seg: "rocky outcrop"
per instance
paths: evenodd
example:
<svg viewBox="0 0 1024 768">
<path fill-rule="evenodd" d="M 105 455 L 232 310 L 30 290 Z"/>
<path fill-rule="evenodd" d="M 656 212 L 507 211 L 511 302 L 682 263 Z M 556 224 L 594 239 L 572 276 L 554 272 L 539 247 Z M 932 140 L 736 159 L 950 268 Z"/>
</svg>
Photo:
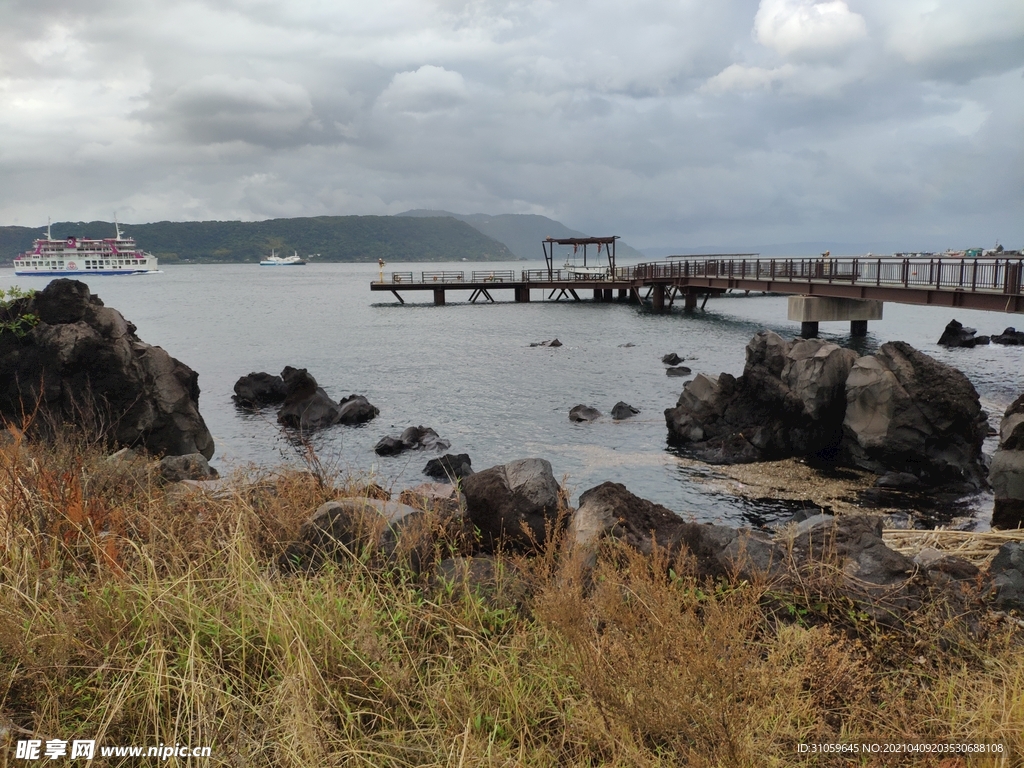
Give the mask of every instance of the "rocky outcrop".
<svg viewBox="0 0 1024 768">
<path fill-rule="evenodd" d="M 671 366 L 676 366 L 683 362 L 684 358 L 679 356 L 677 353 L 671 353 L 663 356 L 662 361 L 665 364 Z"/>
<path fill-rule="evenodd" d="M 611 415 L 614 420 L 622 420 L 630 418 L 635 415 L 640 413 L 640 410 L 628 404 L 623 401 L 619 401 L 611 410 Z"/>
<path fill-rule="evenodd" d="M 960 484 L 978 488 L 986 482 L 981 446 L 988 426 L 975 389 L 963 374 L 898 341 L 882 345 L 877 355 L 860 357 L 853 351 L 820 339 L 786 341 L 773 332 L 760 332 L 747 345 L 745 370 L 739 378 L 724 373 L 716 379 L 699 374 L 686 384 L 675 408 L 665 411 L 670 443 L 682 446 L 695 457 L 714 463 L 738 463 L 802 456 L 835 465 L 853 466 L 878 472 L 909 473 L 931 485 Z"/>
<path fill-rule="evenodd" d="M 845 463 L 878 472 L 889 470 L 911 473 L 931 485 L 963 484 L 975 487 L 984 487 L 986 471 L 981 449 L 987 432 L 988 423 L 973 385 L 961 372 L 937 361 L 902 342 L 883 344 L 877 355 L 860 358 L 850 372 L 846 385 L 847 407 L 843 423 Z"/>
<path fill-rule="evenodd" d="M 286 427 L 304 432 L 316 431 L 337 424 L 360 424 L 375 418 L 380 412 L 362 395 L 351 395 L 336 404 L 307 370 L 286 366 L 280 375 L 287 394 L 277 416 L 278 422 Z"/>
<path fill-rule="evenodd" d="M 198 374 L 160 348 L 145 343 L 136 336 L 136 327 L 90 292 L 87 285 L 77 280 L 55 279 L 33 296 L 18 300 L 11 309 L 20 316 L 34 315 L 39 322 L 23 335 L 0 330 L 0 418 L 20 425 L 25 417 L 35 413 L 34 426 L 42 432 L 73 423 L 114 445 L 143 447 L 155 455 L 184 455 L 198 453 L 209 459 L 214 454 L 214 442 L 198 409 L 199 393 Z"/>
<path fill-rule="evenodd" d="M 940 346 L 972 348 L 978 345 L 987 345 L 991 342 L 989 336 L 976 336 L 977 331 L 973 328 L 966 327 L 954 319 L 946 327 L 937 342 Z"/>
<path fill-rule="evenodd" d="M 582 404 L 578 404 L 569 410 L 569 420 L 573 422 L 588 422 L 593 421 L 601 417 L 601 413 L 595 408 Z"/>
<path fill-rule="evenodd" d="M 438 458 L 429 460 L 423 470 L 424 474 L 435 479 L 451 481 L 467 477 L 473 474 L 469 454 L 446 454 Z"/>
<path fill-rule="evenodd" d="M 993 456 L 989 471 L 989 480 L 995 496 L 993 512 L 992 526 L 1002 528 L 1013 528 L 1024 527 L 1024 394 L 1007 408 L 1001 421 L 999 433 L 999 446 Z"/>
<path fill-rule="evenodd" d="M 671 376 L 688 376 L 692 374 L 692 370 L 688 367 L 684 366 L 674 366 L 666 369 L 666 375 Z"/>
<path fill-rule="evenodd" d="M 257 408 L 270 404 L 283 403 L 287 396 L 288 390 L 282 377 L 264 372 L 251 372 L 250 374 L 240 377 L 234 386 L 234 394 L 233 399 L 241 406 L 248 408 Z"/>
<path fill-rule="evenodd" d="M 562 343 L 556 338 L 552 340 L 547 340 L 540 342 L 536 342 L 530 343 L 529 347 L 561 347 Z"/>
<path fill-rule="evenodd" d="M 451 446 L 449 441 L 441 439 L 435 430 L 421 426 L 406 428 L 399 437 L 386 436 L 379 441 L 373 450 L 379 455 L 396 455 L 407 450 L 446 450 Z"/>
<path fill-rule="evenodd" d="M 513 551 L 528 551 L 544 543 L 548 534 L 556 531 L 559 520 L 559 486 L 553 475 L 551 463 L 543 459 L 528 458 L 489 468 L 463 479 L 462 488 L 466 498 L 466 515 L 468 520 L 480 530 L 484 551 L 491 552 L 501 549 Z"/>
</svg>

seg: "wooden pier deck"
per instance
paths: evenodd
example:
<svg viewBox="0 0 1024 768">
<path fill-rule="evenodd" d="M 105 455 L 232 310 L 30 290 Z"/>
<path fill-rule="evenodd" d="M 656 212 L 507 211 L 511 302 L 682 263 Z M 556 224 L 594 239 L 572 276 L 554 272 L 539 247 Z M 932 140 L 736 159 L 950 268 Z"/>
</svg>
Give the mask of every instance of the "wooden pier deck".
<svg viewBox="0 0 1024 768">
<path fill-rule="evenodd" d="M 404 291 L 433 291 L 434 304 L 444 305 L 449 291 L 469 291 L 469 302 L 494 301 L 495 291 L 512 290 L 515 302 L 529 303 L 532 291 L 540 291 L 544 300 L 581 301 L 590 291 L 594 301 L 628 300 L 649 302 L 656 313 L 670 308 L 680 296 L 688 309 L 696 306 L 698 297 L 738 290 L 965 308 L 1024 314 L 1024 258 L 1017 252 L 1000 258 L 894 258 L 764 259 L 751 256 L 736 258 L 680 258 L 606 269 L 603 274 L 585 274 L 559 269 L 390 272 L 370 284 L 370 291 L 390 291 L 402 304 Z"/>
</svg>

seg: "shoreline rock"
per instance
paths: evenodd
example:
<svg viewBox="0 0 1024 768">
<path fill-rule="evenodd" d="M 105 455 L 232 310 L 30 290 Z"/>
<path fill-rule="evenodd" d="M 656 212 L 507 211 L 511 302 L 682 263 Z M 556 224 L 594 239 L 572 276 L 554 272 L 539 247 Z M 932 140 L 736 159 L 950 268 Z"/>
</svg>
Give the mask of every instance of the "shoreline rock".
<svg viewBox="0 0 1024 768">
<path fill-rule="evenodd" d="M 985 487 L 987 473 L 981 449 L 988 426 L 975 388 L 960 371 L 939 362 L 901 342 L 884 343 L 876 355 L 859 357 L 854 351 L 820 339 L 786 341 L 773 332 L 759 332 L 747 346 L 745 371 L 739 378 L 723 373 L 717 379 L 701 374 L 686 384 L 675 407 L 665 411 L 670 443 L 684 447 L 688 454 L 710 463 L 746 463 L 798 456 L 810 458 L 829 466 L 848 466 L 884 474 L 888 472 L 910 473 L 928 486 Z"/>
<path fill-rule="evenodd" d="M 66 423 L 103 433 L 96 435 L 112 446 L 142 447 L 155 456 L 199 454 L 211 459 L 216 445 L 198 409 L 200 391 L 197 373 L 159 347 L 144 343 L 136 334 L 136 327 L 113 308 L 106 307 L 84 282 L 64 278 L 54 280 L 33 296 L 18 300 L 12 305 L 20 316 L 35 315 L 40 321 L 21 337 L 12 332 L 0 332 L 0 369 L 6 373 L 0 387 L 0 418 L 20 426 L 24 416 L 36 410 L 36 429 L 56 428 Z"/>
</svg>

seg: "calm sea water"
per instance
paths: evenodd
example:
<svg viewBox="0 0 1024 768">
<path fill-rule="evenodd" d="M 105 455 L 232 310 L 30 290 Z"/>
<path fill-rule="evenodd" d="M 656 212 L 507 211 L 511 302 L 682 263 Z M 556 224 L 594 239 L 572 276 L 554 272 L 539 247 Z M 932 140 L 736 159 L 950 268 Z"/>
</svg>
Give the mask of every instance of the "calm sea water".
<svg viewBox="0 0 1024 768">
<path fill-rule="evenodd" d="M 279 372 L 286 365 L 307 368 L 334 399 L 361 393 L 380 409 L 380 417 L 361 427 L 337 426 L 316 436 L 313 443 L 322 460 L 346 471 L 377 474 L 380 483 L 397 489 L 423 482 L 422 468 L 430 456 L 417 452 L 382 459 L 371 451 L 378 439 L 413 425 L 430 426 L 451 443 L 451 452 L 469 453 L 477 470 L 525 456 L 544 457 L 577 494 L 605 480 L 621 481 L 634 492 L 697 519 L 742 523 L 768 520 L 784 511 L 710 492 L 693 478 L 706 469 L 688 467 L 667 449 L 664 409 L 674 406 L 685 380 L 666 376 L 661 356 L 676 351 L 695 372 L 741 374 L 746 342 L 764 327 L 792 339 L 800 326 L 787 320 L 785 296 L 727 296 L 709 301 L 705 312 L 656 315 L 630 304 L 548 302 L 535 290 L 530 304 L 515 304 L 510 291 L 495 291 L 496 304 L 468 304 L 468 291 L 448 292 L 448 305 L 435 308 L 430 292 L 407 293 L 404 307 L 388 293 L 370 293 L 368 285 L 379 274 L 375 264 L 316 264 L 295 268 L 261 268 L 255 265 L 167 266 L 163 274 L 134 277 L 95 277 L 88 281 L 92 291 L 136 325 L 140 339 L 163 348 L 199 373 L 200 409 L 217 443 L 214 464 L 224 472 L 239 464 L 299 464 L 298 452 L 279 430 L 272 409 L 256 416 L 237 410 L 231 398 L 236 379 L 252 371 Z M 884 320 L 870 323 L 867 339 L 851 340 L 847 323 L 822 324 L 822 336 L 869 353 L 886 341 L 900 339 L 962 370 L 971 378 L 996 426 L 1005 407 L 1024 390 L 1024 348 L 994 346 L 949 351 L 934 344 L 951 317 L 988 334 L 1012 325 L 1024 326 L 1024 317 L 994 313 L 886 304 Z M 639 416 L 623 422 L 570 423 L 568 409 L 583 402 L 606 413 L 621 399 L 642 410 Z M 388 264 L 388 270 L 455 269 L 519 269 L 536 264 Z M 45 279 L 15 278 L 12 271 L 2 270 L 0 285 L 40 289 Z M 559 348 L 528 346 L 555 337 L 564 344 Z"/>
</svg>

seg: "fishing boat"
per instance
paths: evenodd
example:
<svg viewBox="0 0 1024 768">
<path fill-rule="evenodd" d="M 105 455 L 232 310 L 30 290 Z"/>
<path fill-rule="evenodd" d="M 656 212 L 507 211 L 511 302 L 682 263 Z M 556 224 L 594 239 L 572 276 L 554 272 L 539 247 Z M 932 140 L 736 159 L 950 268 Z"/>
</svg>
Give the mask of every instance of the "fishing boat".
<svg viewBox="0 0 1024 768">
<path fill-rule="evenodd" d="M 49 222 L 45 237 L 35 240 L 33 249 L 14 258 L 15 276 L 30 276 L 130 275 L 159 273 L 157 257 L 137 248 L 134 239 L 125 236 L 115 220 L 115 234 L 114 238 L 90 239 L 71 236 L 61 239 L 53 239 Z"/>
<path fill-rule="evenodd" d="M 260 266 L 295 266 L 306 265 L 307 261 L 300 257 L 295 250 L 293 256 L 287 257 L 278 257 L 273 249 L 271 256 L 265 259 L 260 261 Z"/>
</svg>

